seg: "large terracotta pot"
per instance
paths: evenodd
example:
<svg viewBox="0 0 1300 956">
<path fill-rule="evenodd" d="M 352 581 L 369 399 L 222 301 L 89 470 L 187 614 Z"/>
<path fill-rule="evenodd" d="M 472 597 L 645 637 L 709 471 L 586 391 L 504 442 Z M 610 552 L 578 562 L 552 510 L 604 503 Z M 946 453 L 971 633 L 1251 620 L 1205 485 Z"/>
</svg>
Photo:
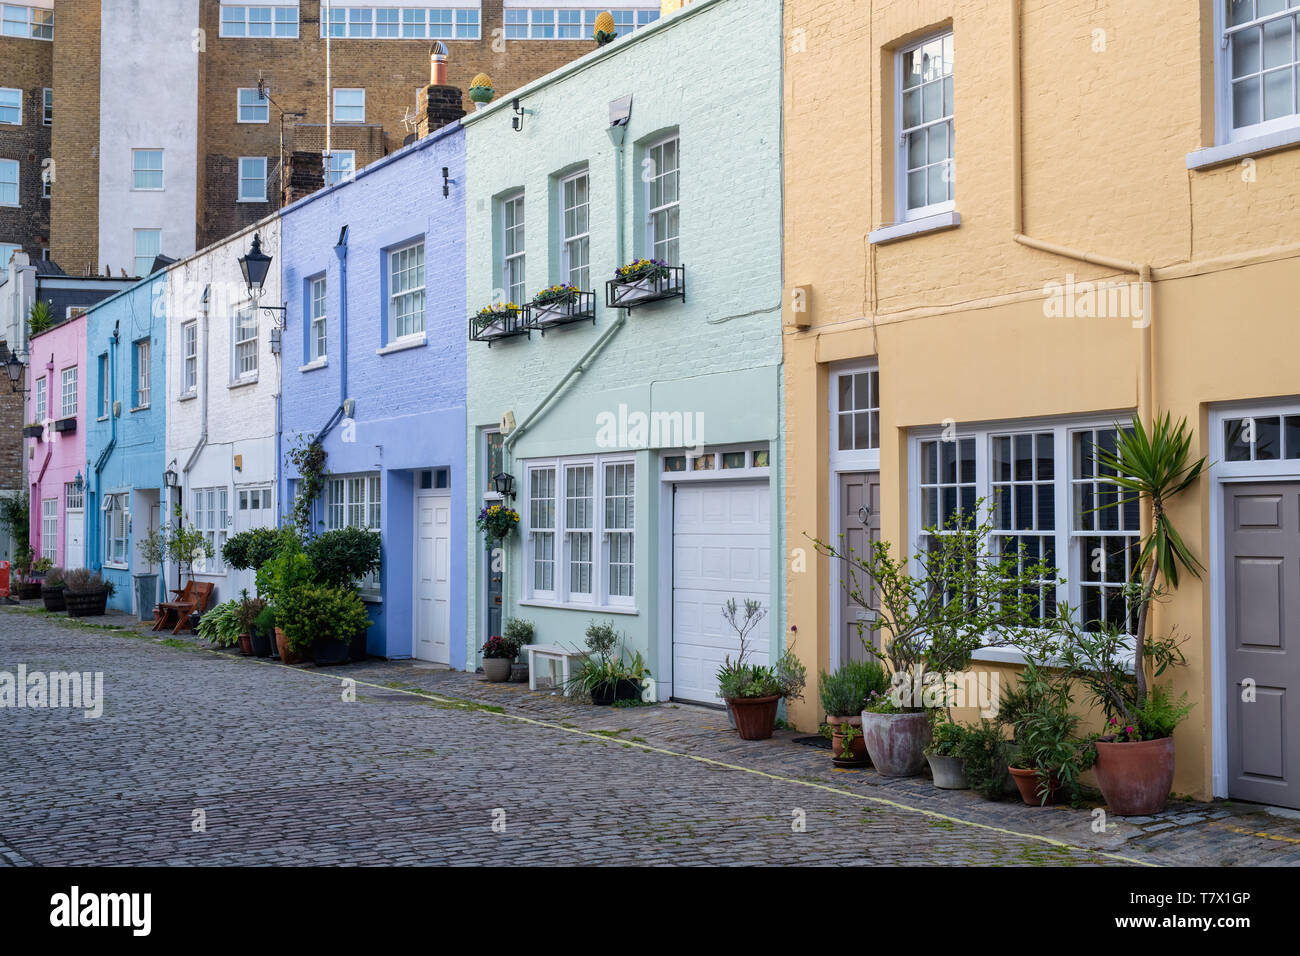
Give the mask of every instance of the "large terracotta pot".
<svg viewBox="0 0 1300 956">
<path fill-rule="evenodd" d="M 733 698 L 728 701 L 738 734 L 744 740 L 761 740 L 771 738 L 774 729 L 777 710 L 781 697 L 775 695 L 766 697 L 750 698 Z"/>
<path fill-rule="evenodd" d="M 958 790 L 969 789 L 969 784 L 966 777 L 964 761 L 959 757 L 931 754 L 927 754 L 927 759 L 931 769 L 934 786 L 939 789 Z"/>
<path fill-rule="evenodd" d="M 1036 770 L 1019 768 L 1012 766 L 1009 771 L 1025 804 L 1030 806 L 1049 805 L 1056 804 L 1062 787 L 1062 782 L 1055 777 L 1049 779 L 1049 790 L 1046 800 L 1043 800 L 1040 788 L 1040 779 Z"/>
<path fill-rule="evenodd" d="M 1096 777 L 1104 799 L 1111 812 L 1121 816 L 1145 816 L 1158 812 L 1166 806 L 1174 775 L 1174 742 L 1172 736 L 1160 739 L 1136 742 L 1097 742 Z"/>
<path fill-rule="evenodd" d="M 864 711 L 861 716 L 866 748 L 873 766 L 884 776 L 905 777 L 918 774 L 925 764 L 925 750 L 931 739 L 929 717 L 924 713 L 878 714 Z"/>
<path fill-rule="evenodd" d="M 490 682 L 504 682 L 509 681 L 512 662 L 509 658 L 485 658 L 482 665 L 486 679 Z"/>
<path fill-rule="evenodd" d="M 288 665 L 292 665 L 300 663 L 302 659 L 301 655 L 290 649 L 286 638 L 282 630 L 278 626 L 275 629 L 275 636 L 277 648 L 281 662 Z"/>
<path fill-rule="evenodd" d="M 238 645 L 242 656 L 252 656 L 253 652 L 252 639 L 250 634 L 238 634 Z"/>
<path fill-rule="evenodd" d="M 839 766 L 862 766 L 869 762 L 865 740 L 862 730 L 862 720 L 860 716 L 834 716 L 828 715 L 826 719 L 832 730 L 832 752 L 833 762 Z"/>
</svg>

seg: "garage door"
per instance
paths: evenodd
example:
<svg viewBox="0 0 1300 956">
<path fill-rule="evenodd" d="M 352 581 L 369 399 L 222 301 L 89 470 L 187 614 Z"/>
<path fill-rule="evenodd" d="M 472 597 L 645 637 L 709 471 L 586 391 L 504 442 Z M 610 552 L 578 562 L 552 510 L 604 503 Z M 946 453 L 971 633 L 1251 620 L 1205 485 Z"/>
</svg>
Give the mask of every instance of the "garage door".
<svg viewBox="0 0 1300 956">
<path fill-rule="evenodd" d="M 769 580 L 770 532 L 768 483 L 760 482 L 705 482 L 677 484 L 674 496 L 673 529 L 673 697 L 705 703 L 719 703 L 715 673 L 728 654 L 734 659 L 740 649 L 736 635 L 723 619 L 721 609 L 730 597 L 743 607 L 744 598 L 758 599 L 770 615 L 755 631 L 753 663 L 766 664 L 771 622 Z"/>
</svg>

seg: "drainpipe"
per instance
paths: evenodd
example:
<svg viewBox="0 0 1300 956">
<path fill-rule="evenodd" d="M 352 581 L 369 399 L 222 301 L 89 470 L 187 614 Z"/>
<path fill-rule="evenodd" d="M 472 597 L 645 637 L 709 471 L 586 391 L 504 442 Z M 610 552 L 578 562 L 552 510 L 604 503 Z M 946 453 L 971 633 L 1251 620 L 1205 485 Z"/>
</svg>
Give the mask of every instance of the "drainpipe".
<svg viewBox="0 0 1300 956">
<path fill-rule="evenodd" d="M 201 429 L 198 441 L 182 470 L 182 474 L 186 476 L 196 463 L 206 445 L 208 437 L 209 349 L 208 351 L 209 328 L 210 286 L 206 284 L 201 302 L 199 335 L 203 357 L 203 362 L 200 368 L 200 394 L 199 394 Z"/>
<path fill-rule="evenodd" d="M 1138 418 L 1150 425 L 1154 424 L 1155 408 L 1155 348 L 1154 333 L 1156 313 L 1154 274 L 1150 264 L 1129 261 L 1083 251 L 1032 238 L 1024 233 L 1023 137 L 1022 100 L 1022 35 L 1021 0 L 1011 0 L 1012 50 L 1013 204 L 1013 238 L 1018 244 L 1054 255 L 1138 276 L 1144 300 L 1144 308 L 1139 346 L 1138 390 Z"/>
<path fill-rule="evenodd" d="M 340 304 L 339 309 L 340 337 L 340 404 L 348 398 L 347 385 L 347 281 L 348 225 L 343 225 L 334 251 L 339 260 L 340 276 Z"/>
<path fill-rule="evenodd" d="M 96 495 L 93 503 L 98 507 L 103 498 L 102 479 L 102 472 L 115 448 L 117 419 L 113 412 L 113 408 L 117 345 L 120 339 L 119 324 L 115 323 L 114 331 L 110 339 L 109 363 L 107 371 L 110 387 L 109 401 L 110 439 L 94 463 L 95 485 Z M 98 560 L 99 553 L 98 542 L 99 522 L 97 518 L 87 522 L 88 528 L 84 529 L 91 558 L 88 563 L 93 566 L 100 567 Z M 98 511 L 91 513 L 97 515 Z"/>
</svg>

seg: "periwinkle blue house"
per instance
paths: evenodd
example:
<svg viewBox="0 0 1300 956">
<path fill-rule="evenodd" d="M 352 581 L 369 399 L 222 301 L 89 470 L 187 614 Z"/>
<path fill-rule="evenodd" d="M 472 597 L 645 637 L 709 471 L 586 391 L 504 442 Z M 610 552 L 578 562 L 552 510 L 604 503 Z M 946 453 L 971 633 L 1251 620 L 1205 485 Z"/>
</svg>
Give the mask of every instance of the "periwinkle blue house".
<svg viewBox="0 0 1300 956">
<path fill-rule="evenodd" d="M 93 306 L 86 315 L 85 407 L 81 416 L 86 432 L 86 462 L 84 494 L 86 566 L 100 571 L 116 587 L 109 606 L 146 617 L 163 592 L 159 566 L 144 563 L 137 546 L 167 518 L 160 512 L 165 469 L 165 273 L 161 272 Z"/>
<path fill-rule="evenodd" d="M 340 183 L 307 196 L 282 210 L 282 280 L 288 305 L 282 347 L 282 462 L 294 446 L 319 438 L 327 454 L 325 490 L 313 505 L 312 532 L 354 525 L 381 532 L 383 568 L 362 590 L 371 614 L 367 651 L 387 658 L 418 658 L 459 668 L 465 667 L 465 632 L 467 498 L 465 456 L 466 344 L 464 150 L 458 105 L 440 117 L 429 104 L 429 134 Z M 281 500 L 287 513 L 297 491 L 298 477 L 287 463 L 282 473 Z"/>
</svg>

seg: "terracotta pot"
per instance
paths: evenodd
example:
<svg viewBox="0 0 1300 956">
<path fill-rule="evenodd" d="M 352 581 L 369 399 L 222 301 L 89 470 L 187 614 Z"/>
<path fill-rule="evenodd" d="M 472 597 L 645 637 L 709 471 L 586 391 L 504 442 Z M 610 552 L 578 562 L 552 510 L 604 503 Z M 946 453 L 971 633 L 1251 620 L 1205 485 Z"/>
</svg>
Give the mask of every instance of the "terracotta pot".
<svg viewBox="0 0 1300 956">
<path fill-rule="evenodd" d="M 738 734 L 742 740 L 758 740 L 769 739 L 774 731 L 776 714 L 780 700 L 779 696 L 773 696 L 754 698 L 734 698 L 726 700 L 730 707 Z"/>
<path fill-rule="evenodd" d="M 492 682 L 507 682 L 510 677 L 512 662 L 509 658 L 485 658 L 482 665 L 487 681 Z"/>
<path fill-rule="evenodd" d="M 918 774 L 925 764 L 925 750 L 931 739 L 929 718 L 925 713 L 877 714 L 864 711 L 861 716 L 866 748 L 873 766 L 884 776 L 905 777 Z"/>
<path fill-rule="evenodd" d="M 1172 736 L 1160 739 L 1136 742 L 1097 742 L 1096 777 L 1105 802 L 1112 813 L 1122 816 L 1147 816 L 1164 809 L 1171 789 L 1174 773 L 1174 742 Z"/>
<path fill-rule="evenodd" d="M 252 656 L 253 652 L 252 640 L 250 634 L 240 634 L 238 637 L 238 645 L 242 656 Z"/>
<path fill-rule="evenodd" d="M 860 716 L 827 716 L 826 721 L 832 728 L 832 761 L 839 766 L 862 766 L 869 762 L 865 740 L 862 731 L 862 721 Z M 850 734 L 840 728 L 853 727 L 854 731 Z"/>
<path fill-rule="evenodd" d="M 292 665 L 300 663 L 302 659 L 301 655 L 290 649 L 282 629 L 275 627 L 275 637 L 277 648 L 281 662 L 288 665 Z"/>
<path fill-rule="evenodd" d="M 1025 804 L 1030 806 L 1051 805 L 1057 803 L 1063 785 L 1060 780 L 1055 777 L 1049 779 L 1049 790 L 1046 800 L 1042 799 L 1040 788 L 1040 779 L 1036 770 L 1019 768 L 1012 766 L 1009 771 Z"/>
<path fill-rule="evenodd" d="M 932 754 L 926 754 L 931 769 L 934 786 L 939 789 L 954 790 L 960 790 L 969 789 L 969 784 L 966 778 L 964 760 L 957 757 Z"/>
</svg>

